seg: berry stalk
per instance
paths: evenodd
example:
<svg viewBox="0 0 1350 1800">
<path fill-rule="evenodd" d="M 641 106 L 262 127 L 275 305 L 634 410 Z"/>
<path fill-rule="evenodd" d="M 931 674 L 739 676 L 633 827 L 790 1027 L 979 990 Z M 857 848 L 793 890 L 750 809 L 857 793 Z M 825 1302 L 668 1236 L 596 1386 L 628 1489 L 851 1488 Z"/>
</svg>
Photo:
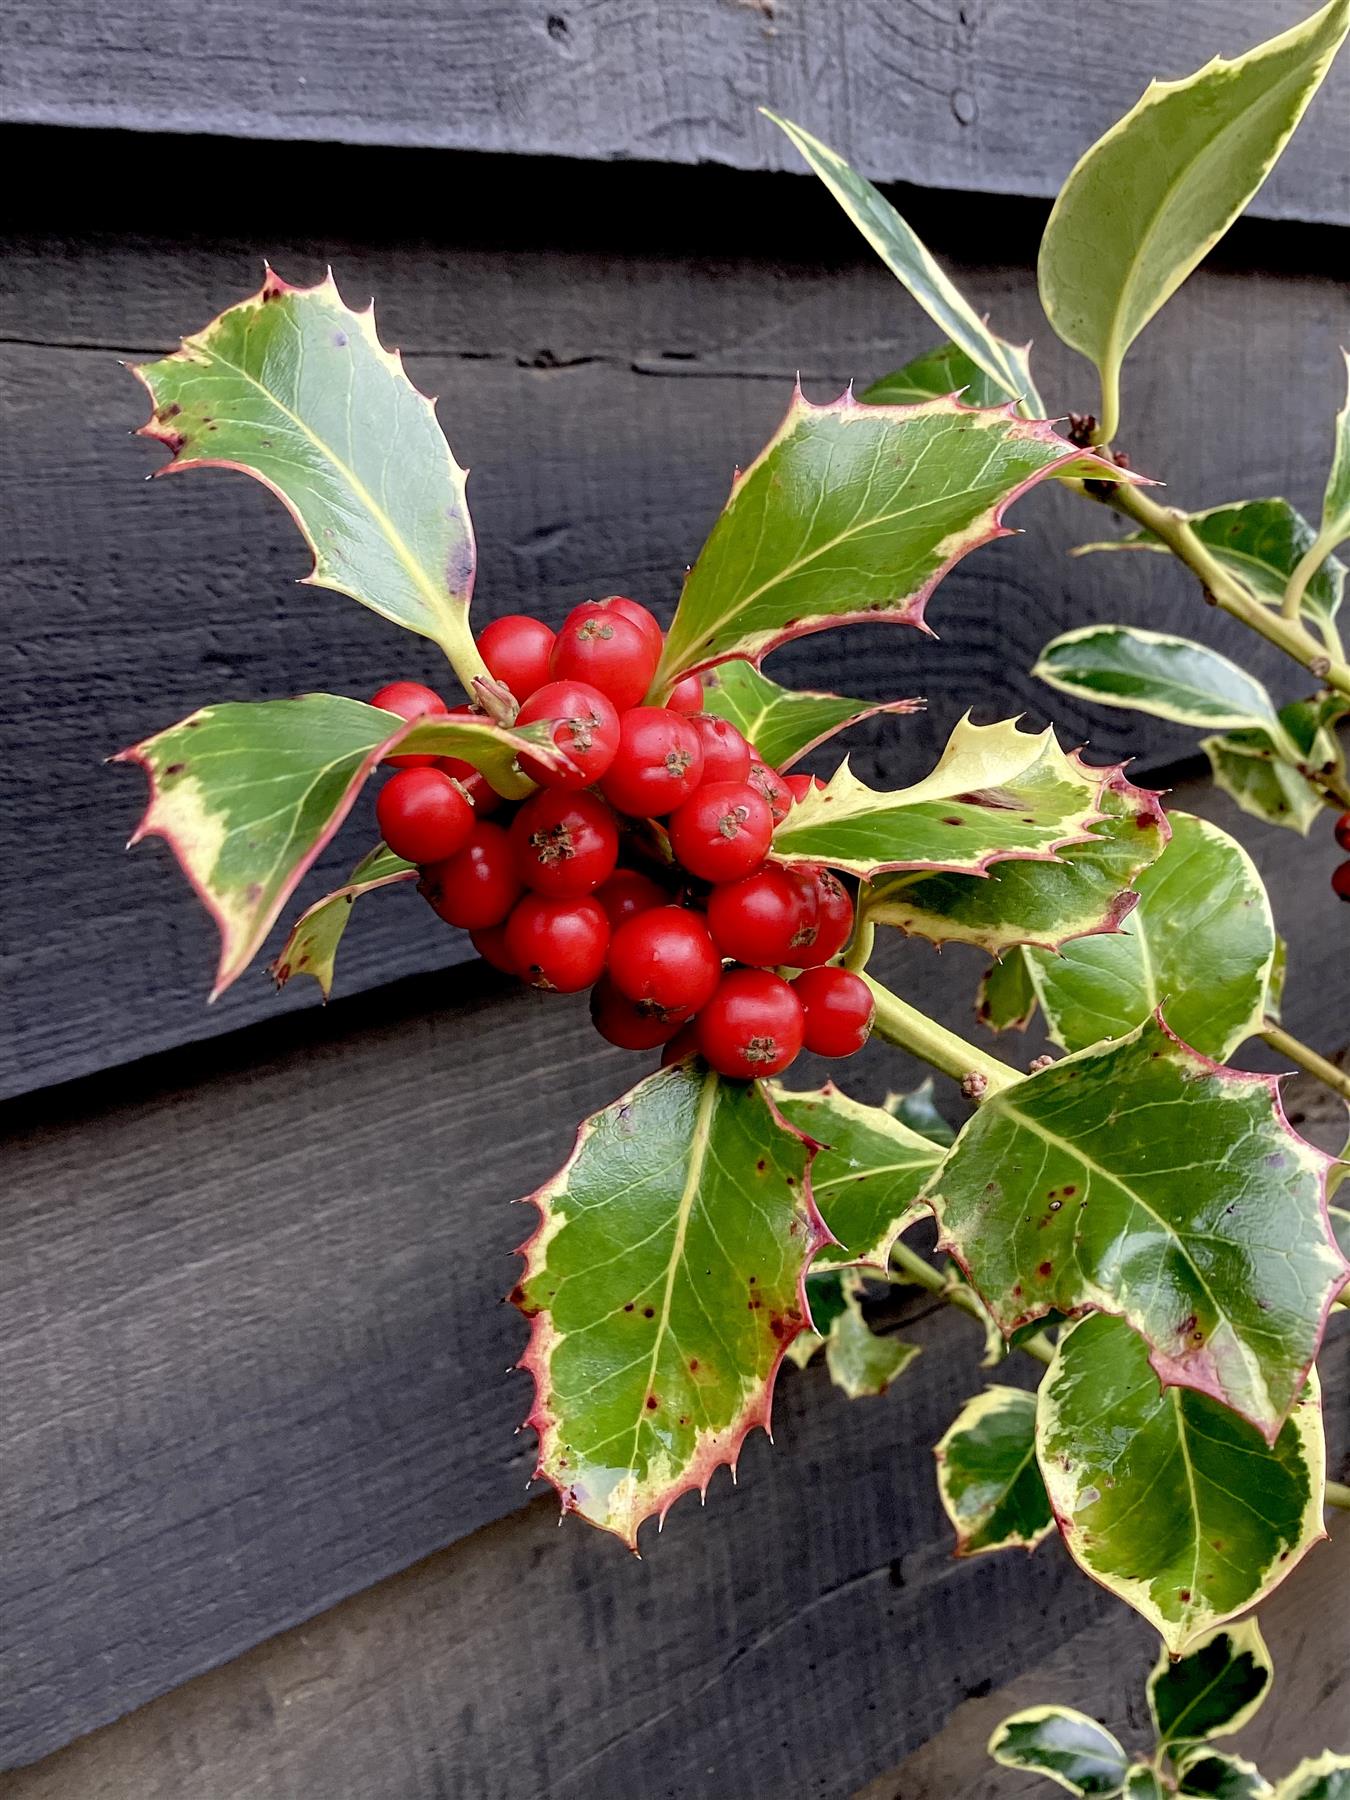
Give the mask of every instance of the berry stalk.
<svg viewBox="0 0 1350 1800">
<path fill-rule="evenodd" d="M 1023 1080 L 1020 1072 L 976 1047 L 916 1009 L 865 972 L 861 976 L 873 993 L 876 1008 L 874 1028 L 875 1034 L 922 1059 L 959 1083 L 966 1098 L 978 1102 Z"/>
</svg>

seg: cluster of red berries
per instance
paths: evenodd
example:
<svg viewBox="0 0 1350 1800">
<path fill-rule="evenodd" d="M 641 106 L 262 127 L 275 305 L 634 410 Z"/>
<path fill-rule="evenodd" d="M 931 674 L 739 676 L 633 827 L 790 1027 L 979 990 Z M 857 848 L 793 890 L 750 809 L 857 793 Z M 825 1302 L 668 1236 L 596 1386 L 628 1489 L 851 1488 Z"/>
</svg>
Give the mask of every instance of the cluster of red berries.
<svg viewBox="0 0 1350 1800">
<path fill-rule="evenodd" d="M 1331 883 L 1334 893 L 1343 901 L 1350 902 L 1350 860 L 1340 864 L 1333 870 Z M 1336 843 L 1343 850 L 1350 852 L 1350 811 L 1339 816 L 1333 829 Z"/>
<path fill-rule="evenodd" d="M 871 992 L 859 977 L 830 963 L 851 935 L 855 909 L 843 882 L 823 865 L 783 865 L 767 860 L 774 828 L 818 778 L 781 774 L 764 763 L 734 724 L 702 710 L 703 683 L 697 674 L 679 681 L 664 706 L 644 704 L 662 652 L 661 626 L 645 607 L 619 595 L 577 606 L 556 634 L 537 619 L 515 614 L 489 624 L 477 641 L 490 675 L 519 702 L 518 725 L 554 720 L 553 739 L 573 766 L 561 771 L 523 753 L 519 764 L 540 788 L 519 806 L 508 807 L 475 769 L 458 759 L 408 754 L 388 758 L 397 771 L 377 795 L 377 819 L 387 846 L 422 869 L 420 890 L 443 920 L 466 929 L 479 953 L 496 967 L 541 988 L 566 993 L 592 989 L 591 1016 L 602 1037 L 621 1047 L 642 1051 L 664 1045 L 667 1063 L 697 1051 L 723 1075 L 745 1078 L 778 1074 L 805 1048 L 827 1057 L 849 1056 L 865 1043 L 874 1016 Z M 406 719 L 449 713 L 441 697 L 417 683 L 395 682 L 375 693 L 371 703 Z M 778 969 L 802 971 L 791 982 Z"/>
</svg>

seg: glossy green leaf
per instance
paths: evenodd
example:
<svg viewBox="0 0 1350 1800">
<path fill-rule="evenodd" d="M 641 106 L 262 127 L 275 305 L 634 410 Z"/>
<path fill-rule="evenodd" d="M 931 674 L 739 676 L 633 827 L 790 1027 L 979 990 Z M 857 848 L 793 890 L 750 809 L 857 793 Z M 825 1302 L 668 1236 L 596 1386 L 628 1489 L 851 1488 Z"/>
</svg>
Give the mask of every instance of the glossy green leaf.
<svg viewBox="0 0 1350 1800">
<path fill-rule="evenodd" d="M 1313 1372 L 1272 1446 L 1252 1425 L 1213 1399 L 1185 1388 L 1160 1388 L 1145 1342 L 1121 1319 L 1098 1313 L 1062 1336 L 1038 1397 L 1037 1436 L 1040 1465 L 1066 1546 L 1081 1567 L 1157 1627 L 1169 1651 L 1181 1652 L 1201 1633 L 1253 1605 L 1282 1581 L 1310 1546 L 1324 1536 L 1322 1513 L 1325 1460 L 1319 1392 Z"/>
<path fill-rule="evenodd" d="M 923 702 L 911 699 L 887 703 L 871 703 L 820 692 L 787 690 L 760 673 L 751 663 L 737 659 L 719 664 L 704 675 L 704 710 L 729 720 L 736 726 L 770 767 L 785 771 L 810 750 L 850 726 L 881 713 L 907 714 L 922 709 Z"/>
<path fill-rule="evenodd" d="M 1280 1110 L 1276 1078 L 1218 1068 L 1150 1019 L 1119 1041 L 1081 1051 L 984 1100 L 923 1194 L 939 1215 L 942 1247 L 958 1258 L 1005 1333 L 1055 1308 L 1066 1315 L 1091 1307 L 1121 1314 L 1144 1336 L 1159 1378 L 1210 1394 L 1249 1418 L 1273 1440 L 1302 1386 L 1346 1267 L 1325 1223 L 1323 1190 L 1329 1158 L 1294 1134 Z"/>
<path fill-rule="evenodd" d="M 1055 470 L 1079 464 L 1083 455 L 1044 422 L 1026 422 L 1004 409 L 974 410 L 946 398 L 911 407 L 865 406 L 846 393 L 830 405 L 814 406 L 797 391 L 781 428 L 735 482 L 729 499 L 685 583 L 655 683 L 658 690 L 686 673 L 737 657 L 757 663 L 776 645 L 831 626 L 860 621 L 921 625 L 927 598 L 943 575 L 967 552 L 1008 532 L 1001 519 L 1008 504 Z"/>
<path fill-rule="evenodd" d="M 1013 947 L 987 969 L 977 990 L 976 1009 L 977 1018 L 992 1031 L 1026 1030 L 1035 1014 L 1037 1001 L 1027 960 L 1019 947 Z"/>
<path fill-rule="evenodd" d="M 1135 904 L 1134 883 L 1167 843 L 1167 824 L 1156 794 L 1131 785 L 1118 769 L 1093 770 L 1093 775 L 1105 779 L 1099 802 L 1105 816 L 1082 842 L 1065 847 L 1054 861 L 1003 861 L 983 875 L 944 873 L 924 876 L 904 875 L 877 882 L 866 909 L 874 923 L 889 924 L 939 945 L 951 941 L 972 942 L 997 955 L 1018 944 L 1038 944 L 1051 949 L 1088 935 L 1117 932 Z"/>
<path fill-rule="evenodd" d="M 1252 732 L 1240 736 L 1220 735 L 1205 738 L 1200 743 L 1208 758 L 1215 784 L 1230 795 L 1242 810 L 1268 824 L 1290 828 L 1305 836 L 1325 809 L 1319 791 L 1289 763 L 1275 753 L 1265 735 Z"/>
<path fill-rule="evenodd" d="M 296 922 L 269 972 L 280 989 L 293 975 L 310 975 L 318 981 L 326 1001 L 331 996 L 336 956 L 357 897 L 383 887 L 416 879 L 417 867 L 396 855 L 380 843 L 354 868 L 346 884 L 313 904 Z"/>
<path fill-rule="evenodd" d="M 1121 1791 L 1124 1800 L 1167 1800 L 1167 1792 L 1157 1771 L 1146 1763 L 1138 1763 L 1131 1768 Z"/>
<path fill-rule="evenodd" d="M 1138 903 L 1114 934 L 1075 938 L 1057 956 L 1033 949 L 1025 959 L 1052 1041 L 1071 1052 L 1126 1033 L 1161 1007 L 1171 1028 L 1195 1050 L 1221 1061 L 1261 1026 L 1277 939 L 1266 890 L 1244 847 L 1217 826 L 1184 813 L 1170 813 L 1171 836 L 1161 856 L 1137 877 Z"/>
<path fill-rule="evenodd" d="M 534 786 L 514 766 L 520 750 L 565 766 L 567 759 L 553 747 L 547 722 L 512 731 L 483 721 L 450 717 L 406 723 L 387 712 L 340 696 L 313 694 L 294 699 L 209 706 L 113 758 L 143 766 L 150 783 L 150 803 L 130 842 L 152 835 L 164 836 L 220 931 L 221 950 L 212 999 L 224 991 L 251 961 L 292 891 L 344 820 L 365 780 L 381 758 L 401 748 L 458 757 L 481 769 L 498 791 L 522 793 Z"/>
<path fill-rule="evenodd" d="M 531 1197 L 541 1219 L 523 1250 L 526 1271 L 511 1297 L 533 1323 L 522 1365 L 533 1374 L 537 1394 L 528 1422 L 539 1434 L 538 1473 L 555 1485 L 564 1506 L 636 1547 L 639 1526 L 690 1490 L 704 1492 L 716 1467 L 735 1464 L 748 1431 L 768 1424 L 773 1382 L 785 1348 L 809 1324 L 802 1281 L 826 1234 L 809 1192 L 810 1144 L 778 1117 L 759 1083 L 727 1082 L 686 1062 L 662 1070 L 583 1123 L 574 1150 L 560 1173 Z"/>
<path fill-rule="evenodd" d="M 920 1352 L 920 1347 L 893 1334 L 874 1333 L 860 1308 L 861 1283 L 855 1275 L 844 1278 L 844 1304 L 832 1319 L 825 1342 L 826 1362 L 833 1383 L 851 1399 L 882 1396 Z"/>
<path fill-rule="evenodd" d="M 939 1111 L 934 1102 L 935 1083 L 929 1075 L 912 1091 L 905 1093 L 889 1092 L 883 1104 L 884 1109 L 902 1124 L 945 1149 L 955 1141 L 956 1132 Z"/>
<path fill-rule="evenodd" d="M 1119 368 L 1133 340 L 1220 238 L 1258 191 L 1314 94 L 1350 24 L 1350 0 L 1332 0 L 1311 18 L 1232 61 L 1217 58 L 1183 81 L 1151 83 L 1137 105 L 1079 159 L 1056 200 L 1040 247 L 1038 270 L 1041 304 L 1060 338 L 1096 364 L 1102 375 L 1106 436 L 1112 435 Z"/>
<path fill-rule="evenodd" d="M 885 1269 L 896 1237 L 928 1209 L 915 1203 L 916 1194 L 944 1156 L 942 1148 L 882 1109 L 852 1100 L 831 1083 L 816 1092 L 793 1093 L 774 1085 L 769 1092 L 782 1117 L 820 1146 L 811 1172 L 814 1199 L 836 1243 L 822 1248 L 812 1269 L 819 1271 L 859 1264 Z"/>
<path fill-rule="evenodd" d="M 847 1304 L 846 1283 L 854 1278 L 850 1269 L 836 1268 L 825 1272 L 808 1274 L 805 1287 L 812 1327 L 802 1330 L 787 1347 L 786 1356 L 796 1367 L 804 1369 L 825 1344 L 833 1321 Z"/>
<path fill-rule="evenodd" d="M 992 332 L 948 277 L 904 219 L 871 182 L 857 172 L 834 151 L 794 123 L 761 109 L 791 140 L 877 254 L 944 334 L 1001 390 L 1000 398 L 1023 401 L 1030 416 L 1044 416 L 1045 410 L 1030 375 L 1026 348 L 1013 346 Z"/>
<path fill-rule="evenodd" d="M 1038 1772 L 1076 1796 L 1106 1796 L 1118 1793 L 1129 1769 L 1126 1755 L 1116 1739 L 1104 1727 L 1081 1713 L 1067 1707 L 1035 1706 L 1005 1718 L 990 1737 L 987 1753 L 1002 1766 Z"/>
<path fill-rule="evenodd" d="M 1055 1528 L 1048 1497 L 1035 1457 L 1035 1395 L 1007 1386 L 990 1385 L 970 1399 L 935 1447 L 940 1498 L 956 1533 L 956 1555 L 967 1556 L 1014 1547 L 1033 1549 Z"/>
<path fill-rule="evenodd" d="M 879 793 L 858 780 L 844 762 L 823 790 L 812 790 L 793 808 L 774 834 L 773 855 L 784 862 L 820 862 L 868 878 L 890 870 L 923 868 L 979 873 L 1008 857 L 1049 858 L 1067 845 L 1087 839 L 1101 817 L 1102 792 L 1116 770 L 1094 769 L 1059 749 L 1052 732 L 1020 732 L 1015 721 L 977 727 L 967 718 L 958 723 L 934 771 L 912 788 Z"/>
<path fill-rule="evenodd" d="M 1306 1759 L 1276 1787 L 1276 1800 L 1350 1800 L 1350 1757 L 1327 1751 L 1318 1756 Z"/>
<path fill-rule="evenodd" d="M 169 357 L 134 369 L 151 394 L 153 414 L 141 433 L 168 445 L 173 458 L 159 473 L 201 466 L 235 468 L 257 477 L 287 506 L 315 557 L 309 583 L 346 594 L 385 617 L 442 645 L 463 678 L 486 671 L 474 647 L 467 617 L 476 561 L 463 472 L 453 458 L 435 415 L 435 403 L 411 386 L 397 353 L 384 350 L 377 336 L 372 308 L 357 313 L 344 305 L 330 274 L 314 288 L 295 288 L 269 270 L 260 293 L 226 311 Z"/>
<path fill-rule="evenodd" d="M 1291 577 L 1317 536 L 1311 524 L 1283 498 L 1267 498 L 1229 504 L 1187 515 L 1188 523 L 1213 555 L 1261 603 L 1279 608 Z M 1346 570 L 1344 563 L 1331 556 L 1309 582 L 1303 599 L 1303 612 L 1321 627 L 1333 621 L 1343 598 Z M 1170 549 L 1145 526 L 1124 536 L 1076 546 L 1073 555 L 1115 551 L 1141 551 L 1171 555 Z"/>
<path fill-rule="evenodd" d="M 1266 1698 L 1273 1678 L 1273 1664 L 1255 1617 L 1218 1627 L 1192 1642 L 1183 1656 L 1174 1657 L 1163 1651 L 1150 1674 L 1147 1687 L 1149 1705 L 1159 1746 L 1211 1739 L 1234 1734 L 1250 1721 Z M 1101 1355 L 1119 1333 L 1107 1332 L 1097 1355 Z M 1262 1446 L 1258 1454 L 1263 1459 L 1270 1453 Z"/>
<path fill-rule="evenodd" d="M 948 343 L 913 360 L 898 370 L 875 382 L 860 395 L 864 403 L 903 405 L 958 393 L 966 405 L 993 406 L 1006 402 L 1010 395 L 1003 383 L 990 376 L 953 343 Z M 1004 345 L 1004 351 L 1012 351 L 1012 347 Z"/>
<path fill-rule="evenodd" d="M 1274 1790 L 1251 1762 L 1237 1756 L 1204 1748 L 1182 1764 L 1177 1792 L 1194 1800 L 1271 1800 Z"/>
<path fill-rule="evenodd" d="M 1187 638 L 1129 627 L 1095 624 L 1066 633 L 1046 645 L 1032 672 L 1053 687 L 1079 699 L 1137 710 L 1197 728 L 1245 729 L 1255 726 L 1279 735 L 1281 728 L 1272 699 L 1262 684 L 1229 659 Z"/>
</svg>

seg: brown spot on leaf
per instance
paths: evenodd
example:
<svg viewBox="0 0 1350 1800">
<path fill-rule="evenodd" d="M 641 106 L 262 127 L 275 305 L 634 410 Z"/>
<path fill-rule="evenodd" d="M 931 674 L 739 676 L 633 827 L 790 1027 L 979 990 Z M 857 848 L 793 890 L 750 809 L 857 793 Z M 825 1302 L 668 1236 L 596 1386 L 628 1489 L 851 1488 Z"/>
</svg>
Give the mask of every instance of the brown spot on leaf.
<svg viewBox="0 0 1350 1800">
<path fill-rule="evenodd" d="M 1053 1272 L 1053 1263 L 1050 1261 L 1044 1261 L 1038 1265 L 1038 1274 L 1043 1278 L 1048 1278 Z"/>
</svg>

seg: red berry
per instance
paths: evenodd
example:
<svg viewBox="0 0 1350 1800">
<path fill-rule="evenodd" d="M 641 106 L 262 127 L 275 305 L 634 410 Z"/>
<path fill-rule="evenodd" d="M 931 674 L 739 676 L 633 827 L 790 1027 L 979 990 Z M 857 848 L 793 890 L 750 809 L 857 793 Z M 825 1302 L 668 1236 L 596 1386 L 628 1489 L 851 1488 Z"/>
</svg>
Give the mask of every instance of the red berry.
<svg viewBox="0 0 1350 1800">
<path fill-rule="evenodd" d="M 675 1035 L 667 1043 L 661 1057 L 661 1066 L 665 1067 L 694 1055 L 699 1051 L 697 1019 L 691 1019 L 681 1026 Z"/>
<path fill-rule="evenodd" d="M 432 690 L 418 683 L 407 681 L 395 681 L 384 686 L 371 697 L 370 704 L 408 721 L 431 715 L 445 715 L 449 710 L 444 700 Z M 438 760 L 432 754 L 393 755 L 386 759 L 387 765 L 396 768 L 430 767 Z"/>
<path fill-rule="evenodd" d="M 1350 860 L 1339 865 L 1333 872 L 1331 880 L 1332 889 L 1340 900 L 1350 902 Z"/>
<path fill-rule="evenodd" d="M 506 929 L 504 923 L 469 932 L 470 940 L 478 954 L 493 967 L 506 974 L 517 975 L 518 969 L 506 946 L 505 937 Z"/>
<path fill-rule="evenodd" d="M 600 1035 L 619 1047 L 632 1050 L 651 1049 L 672 1039 L 681 1029 L 680 1020 L 667 1014 L 663 1009 L 628 999 L 607 975 L 594 986 L 591 996 L 591 1018 Z"/>
<path fill-rule="evenodd" d="M 699 1010 L 716 989 L 721 975 L 721 960 L 704 920 L 697 914 L 677 906 L 662 906 L 638 914 L 617 928 L 610 949 L 610 976 L 616 986 L 629 999 L 650 1004 L 679 1020 Z"/>
<path fill-rule="evenodd" d="M 1333 828 L 1333 833 L 1335 841 L 1340 848 L 1350 852 L 1350 812 L 1345 812 L 1337 819 Z"/>
<path fill-rule="evenodd" d="M 512 910 L 506 929 L 506 948 L 524 979 L 534 986 L 564 993 L 578 992 L 592 985 L 603 972 L 609 940 L 609 924 L 602 907 L 592 898 L 556 899 L 527 893 Z"/>
<path fill-rule="evenodd" d="M 717 883 L 737 880 L 759 866 L 767 853 L 772 836 L 773 820 L 769 805 L 757 790 L 744 783 L 708 783 L 700 787 L 669 819 L 668 832 L 676 859 L 692 874 Z"/>
<path fill-rule="evenodd" d="M 591 604 L 600 609 L 621 616 L 637 626 L 655 650 L 658 660 L 664 648 L 664 636 L 658 620 L 646 607 L 626 596 L 614 595 L 605 597 Z"/>
<path fill-rule="evenodd" d="M 583 681 L 553 681 L 536 691 L 519 709 L 518 726 L 542 720 L 556 720 L 553 741 L 575 764 L 574 771 L 552 770 L 524 752 L 519 759 L 524 772 L 545 787 L 575 790 L 594 784 L 613 762 L 619 741 L 619 716 L 609 698 Z"/>
<path fill-rule="evenodd" d="M 557 635 L 545 623 L 529 616 L 512 614 L 491 622 L 478 636 L 477 645 L 491 675 L 506 686 L 518 702 L 523 702 L 550 680 L 550 658 Z"/>
<path fill-rule="evenodd" d="M 814 775 L 798 774 L 789 774 L 781 777 L 792 796 L 794 803 L 802 801 L 811 790 L 824 790 L 826 783 L 819 777 Z"/>
<path fill-rule="evenodd" d="M 395 854 L 417 864 L 430 864 L 454 855 L 468 841 L 475 823 L 474 808 L 454 780 L 436 768 L 415 767 L 398 770 L 380 789 L 376 802 L 377 823 L 383 840 Z"/>
<path fill-rule="evenodd" d="M 669 904 L 669 894 L 661 885 L 647 875 L 635 870 L 620 868 L 596 891 L 595 897 L 605 909 L 613 931 L 628 918 L 654 907 Z"/>
<path fill-rule="evenodd" d="M 476 822 L 466 845 L 455 855 L 426 869 L 419 888 L 441 918 L 452 925 L 473 930 L 481 930 L 502 923 L 522 892 L 508 832 L 488 821 Z"/>
<path fill-rule="evenodd" d="M 592 602 L 574 609 L 562 626 L 550 656 L 550 670 L 554 680 L 577 680 L 593 686 L 606 695 L 620 712 L 640 704 L 654 675 L 660 652 L 640 626 L 617 612 Z"/>
<path fill-rule="evenodd" d="M 871 990 L 859 976 L 839 967 L 814 967 L 807 970 L 792 984 L 805 1012 L 804 1047 L 824 1057 L 842 1057 L 854 1054 L 863 1047 L 871 1031 L 875 1008 Z"/>
<path fill-rule="evenodd" d="M 698 714 L 702 709 L 704 697 L 703 680 L 701 675 L 693 674 L 684 677 L 676 683 L 666 704 L 669 710 L 688 715 Z"/>
<path fill-rule="evenodd" d="M 619 849 L 618 827 L 611 809 L 596 794 L 542 789 L 525 802 L 511 823 L 510 832 L 515 852 L 517 872 L 526 886 L 539 893 L 558 898 L 575 898 L 590 893 L 614 873 Z"/>
<path fill-rule="evenodd" d="M 749 778 L 752 760 L 750 747 L 740 732 L 731 722 L 713 714 L 702 713 L 693 717 L 690 722 L 698 735 L 703 753 L 703 780 L 707 782 L 724 781 L 744 782 Z"/>
<path fill-rule="evenodd" d="M 435 766 L 460 784 L 479 818 L 486 817 L 501 805 L 502 799 L 490 785 L 482 772 L 462 759 L 454 757 L 437 758 Z"/>
<path fill-rule="evenodd" d="M 793 965 L 806 910 L 802 887 L 784 867 L 769 863 L 737 882 L 714 887 L 707 901 L 708 926 L 722 955 L 751 966 Z"/>
<path fill-rule="evenodd" d="M 802 1049 L 805 1013 L 792 985 L 766 970 L 733 969 L 724 975 L 716 992 L 698 1016 L 698 1043 L 702 1054 L 715 1070 L 728 1077 L 750 1078 L 775 1075 L 787 1067 Z"/>
<path fill-rule="evenodd" d="M 704 760 L 699 738 L 692 721 L 659 707 L 633 706 L 621 715 L 618 750 L 601 782 L 602 792 L 619 811 L 637 817 L 658 817 L 671 812 L 696 790 L 704 776 Z"/>
<path fill-rule="evenodd" d="M 789 870 L 803 899 L 803 919 L 798 935 L 799 943 L 792 955 L 784 960 L 792 966 L 807 968 L 822 965 L 834 957 L 848 940 L 853 927 L 854 909 L 849 894 L 837 876 L 819 864 L 795 865 Z"/>
<path fill-rule="evenodd" d="M 757 757 L 753 752 L 747 780 L 763 797 L 769 806 L 774 824 L 781 823 L 787 816 L 793 804 L 793 795 L 783 777 Z"/>
</svg>

